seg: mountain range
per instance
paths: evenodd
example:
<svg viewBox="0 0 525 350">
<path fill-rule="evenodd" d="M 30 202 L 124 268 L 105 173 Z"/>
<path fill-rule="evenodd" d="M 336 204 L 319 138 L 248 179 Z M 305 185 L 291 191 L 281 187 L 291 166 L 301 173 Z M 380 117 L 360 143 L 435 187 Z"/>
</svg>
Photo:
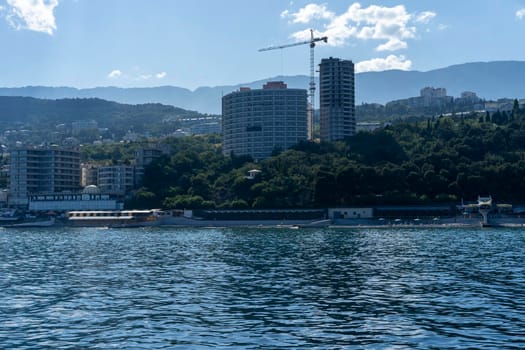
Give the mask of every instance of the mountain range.
<svg viewBox="0 0 525 350">
<path fill-rule="evenodd" d="M 472 91 L 477 93 L 479 97 L 491 100 L 505 97 L 510 98 L 520 98 L 525 97 L 524 85 L 525 79 L 525 61 L 496 61 L 488 62 L 467 63 L 424 72 L 395 70 L 359 73 L 355 77 L 356 104 L 367 103 L 384 103 L 394 100 L 417 96 L 421 88 L 429 86 L 446 88 L 448 95 L 457 96 L 464 91 Z M 172 86 L 163 86 L 147 88 L 135 88 L 101 87 L 81 89 L 66 87 L 31 86 L 14 88 L 0 88 L 0 96 L 20 96 L 47 99 L 76 98 L 96 98 L 128 104 L 160 103 L 203 113 L 217 114 L 221 113 L 221 96 L 243 87 L 261 88 L 264 83 L 271 80 L 281 80 L 287 83 L 289 88 L 308 88 L 309 76 L 298 76 L 278 76 L 242 84 L 211 87 L 200 87 L 195 90 Z"/>
</svg>

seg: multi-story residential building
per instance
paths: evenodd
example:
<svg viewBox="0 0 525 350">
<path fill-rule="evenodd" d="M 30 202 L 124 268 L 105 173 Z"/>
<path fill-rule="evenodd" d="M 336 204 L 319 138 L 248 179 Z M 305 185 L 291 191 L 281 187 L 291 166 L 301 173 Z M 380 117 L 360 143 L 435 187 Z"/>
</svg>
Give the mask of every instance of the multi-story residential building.
<svg viewBox="0 0 525 350">
<path fill-rule="evenodd" d="M 222 133 L 221 132 L 221 126 L 220 121 L 215 121 L 211 122 L 192 125 L 190 129 L 191 130 L 191 134 L 196 135 L 218 134 Z"/>
<path fill-rule="evenodd" d="M 416 100 L 416 104 L 418 104 L 422 107 L 442 107 L 452 103 L 453 101 L 453 97 L 447 96 L 447 92 L 445 88 L 440 88 L 426 87 L 420 90 L 420 98 Z"/>
<path fill-rule="evenodd" d="M 420 91 L 420 96 L 426 98 L 432 99 L 437 98 L 441 98 L 446 97 L 447 92 L 445 88 L 423 87 Z"/>
<path fill-rule="evenodd" d="M 145 167 L 154 161 L 160 158 L 164 153 L 168 153 L 167 151 L 163 150 L 158 147 L 151 147 L 147 148 L 143 148 L 139 149 L 135 152 L 135 185 L 139 186 L 142 184 L 144 176 Z"/>
<path fill-rule="evenodd" d="M 484 102 L 480 97 L 479 98 L 475 92 L 467 91 L 463 91 L 465 92 L 462 92 L 459 98 L 455 98 L 454 101 L 454 105 L 460 107 L 464 106 L 468 106 L 473 110 L 483 110 L 485 106 L 484 107 Z"/>
<path fill-rule="evenodd" d="M 141 167 L 149 165 L 149 164 L 158 159 L 165 153 L 163 150 L 157 147 L 151 147 L 147 148 L 141 148 L 135 151 L 135 159 L 136 165 Z"/>
<path fill-rule="evenodd" d="M 98 183 L 98 168 L 88 163 L 86 163 L 81 165 L 81 186 L 84 187 L 92 185 L 97 185 Z"/>
<path fill-rule="evenodd" d="M 286 84 L 282 82 L 269 82 L 260 89 L 242 88 L 238 91 L 225 95 L 222 99 L 222 114 L 223 154 L 228 155 L 250 155 L 254 160 L 258 160 L 270 157 L 273 151 L 279 149 L 284 150 L 307 138 L 307 92 L 303 89 L 288 89 Z"/>
<path fill-rule="evenodd" d="M 329 57 L 331 58 L 321 60 L 319 81 L 320 101 L 320 132 L 321 140 L 326 141 L 333 141 L 343 139 L 346 137 L 354 135 L 356 125 L 355 116 L 354 65 L 351 60 L 345 60 Z"/>
<path fill-rule="evenodd" d="M 85 120 L 81 121 L 76 121 L 72 122 L 72 133 L 73 135 L 77 135 L 81 132 L 87 130 L 97 130 L 98 128 L 98 123 L 94 120 Z"/>
<path fill-rule="evenodd" d="M 119 195 L 125 195 L 133 189 L 135 184 L 134 175 L 135 170 L 133 166 L 121 165 L 114 166 L 104 166 L 98 168 L 98 187 L 102 193 L 107 193 Z"/>
<path fill-rule="evenodd" d="M 210 116 L 189 117 L 177 119 L 183 130 L 189 130 L 192 135 L 217 134 L 221 134 L 221 116 L 209 115 Z"/>
<path fill-rule="evenodd" d="M 71 149 L 56 147 L 48 147 L 44 148 L 31 148 L 17 149 L 10 152 L 9 173 L 9 204 L 13 206 L 27 206 L 29 195 L 45 193 L 54 193 L 75 192 L 80 189 L 80 179 L 81 175 L 80 166 L 80 155 L 78 149 Z"/>
</svg>

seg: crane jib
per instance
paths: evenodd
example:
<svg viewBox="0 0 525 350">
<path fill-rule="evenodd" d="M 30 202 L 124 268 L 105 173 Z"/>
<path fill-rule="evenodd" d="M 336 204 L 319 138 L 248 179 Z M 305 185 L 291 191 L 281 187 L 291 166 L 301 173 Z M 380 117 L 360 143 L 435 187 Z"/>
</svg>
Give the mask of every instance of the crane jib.
<svg viewBox="0 0 525 350">
<path fill-rule="evenodd" d="M 327 43 L 328 39 L 326 36 L 318 38 L 314 38 L 314 32 L 312 28 L 310 31 L 311 39 L 307 41 L 294 43 L 285 45 L 275 46 L 264 48 L 258 50 L 259 52 L 286 48 L 296 46 L 308 44 L 310 47 L 310 82 L 309 86 L 310 94 L 309 92 L 308 115 L 307 121 L 308 137 L 309 140 L 313 140 L 313 118 L 315 106 L 315 80 L 314 76 L 315 72 L 314 67 L 314 49 L 316 45 L 315 43 L 321 41 Z"/>
</svg>

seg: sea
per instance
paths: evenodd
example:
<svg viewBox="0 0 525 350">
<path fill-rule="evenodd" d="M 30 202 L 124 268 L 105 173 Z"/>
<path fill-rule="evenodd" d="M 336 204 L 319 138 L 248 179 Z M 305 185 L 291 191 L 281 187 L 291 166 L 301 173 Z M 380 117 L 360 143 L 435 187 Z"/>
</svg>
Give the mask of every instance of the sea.
<svg viewBox="0 0 525 350">
<path fill-rule="evenodd" d="M 122 229 L 90 228 L 0 229 L 0 349 L 466 349 L 525 349 L 525 229 L 393 228 L 373 229 L 199 228 L 164 228 Z"/>
</svg>

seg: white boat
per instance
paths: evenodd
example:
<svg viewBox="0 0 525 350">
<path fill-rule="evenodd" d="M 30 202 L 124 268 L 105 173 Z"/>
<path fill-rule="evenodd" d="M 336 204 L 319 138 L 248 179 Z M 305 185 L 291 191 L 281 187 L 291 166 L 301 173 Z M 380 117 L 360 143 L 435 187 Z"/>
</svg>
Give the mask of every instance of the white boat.
<svg viewBox="0 0 525 350">
<path fill-rule="evenodd" d="M 107 211 L 71 211 L 67 213 L 67 224 L 74 226 L 93 226 L 124 227 L 156 226 L 160 224 L 160 220 L 163 215 L 163 212 L 157 209 L 152 209 L 150 210 L 129 210 Z"/>
</svg>

